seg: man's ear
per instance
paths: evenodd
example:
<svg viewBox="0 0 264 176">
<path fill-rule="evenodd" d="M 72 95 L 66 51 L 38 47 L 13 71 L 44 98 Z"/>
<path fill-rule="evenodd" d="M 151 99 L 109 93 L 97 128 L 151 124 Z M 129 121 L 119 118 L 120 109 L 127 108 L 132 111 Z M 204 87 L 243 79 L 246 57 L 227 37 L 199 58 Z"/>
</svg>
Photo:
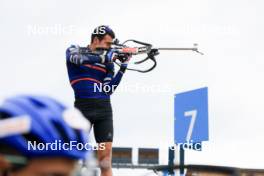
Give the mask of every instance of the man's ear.
<svg viewBox="0 0 264 176">
<path fill-rule="evenodd" d="M 93 44 L 98 44 L 99 42 L 99 41 L 98 37 L 95 37 L 93 41 Z"/>
</svg>

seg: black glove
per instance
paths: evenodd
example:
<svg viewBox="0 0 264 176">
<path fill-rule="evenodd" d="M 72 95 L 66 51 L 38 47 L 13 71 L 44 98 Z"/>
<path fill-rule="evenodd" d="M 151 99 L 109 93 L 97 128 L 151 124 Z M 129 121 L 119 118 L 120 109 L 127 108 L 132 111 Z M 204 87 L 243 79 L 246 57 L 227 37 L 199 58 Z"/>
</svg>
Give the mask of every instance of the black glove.
<svg viewBox="0 0 264 176">
<path fill-rule="evenodd" d="M 117 55 L 117 59 L 123 64 L 126 64 L 126 66 L 129 62 L 132 56 L 131 54 L 126 54 L 122 53 Z"/>
<path fill-rule="evenodd" d="M 120 71 L 122 71 L 124 73 L 127 68 L 129 62 L 132 56 L 131 54 L 118 54 L 117 58 L 121 63 L 120 67 Z"/>
</svg>

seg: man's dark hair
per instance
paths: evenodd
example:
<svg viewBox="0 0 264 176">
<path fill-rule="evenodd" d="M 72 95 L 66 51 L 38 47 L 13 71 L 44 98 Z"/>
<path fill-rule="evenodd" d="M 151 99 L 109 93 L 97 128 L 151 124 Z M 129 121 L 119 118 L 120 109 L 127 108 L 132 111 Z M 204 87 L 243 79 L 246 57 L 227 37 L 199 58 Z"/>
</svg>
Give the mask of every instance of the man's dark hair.
<svg viewBox="0 0 264 176">
<path fill-rule="evenodd" d="M 91 36 L 91 44 L 96 36 L 99 40 L 100 41 L 105 37 L 103 36 L 110 35 L 113 39 L 115 38 L 115 34 L 114 32 L 110 27 L 105 25 L 101 25 L 101 26 L 96 27 L 93 32 Z"/>
</svg>

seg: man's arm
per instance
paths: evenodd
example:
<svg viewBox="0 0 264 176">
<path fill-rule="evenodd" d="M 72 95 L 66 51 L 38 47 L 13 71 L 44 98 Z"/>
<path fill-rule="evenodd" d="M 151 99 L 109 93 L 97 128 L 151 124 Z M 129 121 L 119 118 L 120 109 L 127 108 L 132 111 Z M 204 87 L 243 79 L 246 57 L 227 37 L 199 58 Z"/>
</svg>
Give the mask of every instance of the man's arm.
<svg viewBox="0 0 264 176">
<path fill-rule="evenodd" d="M 107 95 L 111 95 L 115 90 L 119 84 L 122 78 L 124 73 L 125 73 L 127 66 L 125 65 L 121 65 L 120 69 L 119 70 L 115 76 L 114 73 L 115 75 L 114 71 L 114 67 L 113 63 L 110 63 L 106 65 L 107 69 L 108 70 L 107 75 L 104 79 L 103 83 L 103 87 L 108 87 L 110 88 L 105 88 L 102 90 L 110 90 L 109 92 L 105 92 Z"/>
<path fill-rule="evenodd" d="M 66 57 L 67 61 L 73 63 L 77 65 L 89 64 L 98 63 L 109 63 L 113 62 L 114 59 L 116 55 L 115 51 L 110 49 L 105 55 L 98 55 L 86 53 L 84 54 L 80 53 L 80 47 L 76 45 L 71 45 L 66 51 Z"/>
<path fill-rule="evenodd" d="M 129 62 L 131 58 L 131 56 L 129 55 L 125 57 L 124 57 L 122 61 L 122 63 L 119 70 L 115 76 L 114 75 L 114 64 L 112 63 L 106 64 L 107 74 L 103 82 L 103 85 L 104 87 L 107 86 L 111 88 L 110 90 L 111 90 L 110 92 L 105 92 L 106 94 L 111 95 L 115 90 L 119 84 L 127 68 Z M 109 90 L 105 88 L 105 89 L 102 90 Z"/>
</svg>

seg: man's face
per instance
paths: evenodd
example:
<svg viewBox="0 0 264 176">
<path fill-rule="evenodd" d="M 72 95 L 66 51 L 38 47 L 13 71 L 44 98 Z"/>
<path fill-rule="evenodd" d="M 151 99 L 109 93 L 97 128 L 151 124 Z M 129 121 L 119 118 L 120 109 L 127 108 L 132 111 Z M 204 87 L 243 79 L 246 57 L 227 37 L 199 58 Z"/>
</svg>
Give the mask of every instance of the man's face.
<svg viewBox="0 0 264 176">
<path fill-rule="evenodd" d="M 105 35 L 103 39 L 101 41 L 97 38 L 95 38 L 93 43 L 96 49 L 97 48 L 102 48 L 109 49 L 111 46 L 112 41 L 113 43 L 113 38 L 109 35 Z"/>
<path fill-rule="evenodd" d="M 33 159 L 29 162 L 27 166 L 16 172 L 14 172 L 11 174 L 9 175 L 14 176 L 72 176 L 74 172 L 77 167 L 77 162 L 73 160 L 62 158 L 42 158 L 40 159 Z M 1 176 L 1 172 L 0 171 L 0 176 Z"/>
<path fill-rule="evenodd" d="M 4 157 L 4 155 L 3 157 L 0 153 L 0 171 L 3 170 L 10 168 L 11 166 L 8 162 Z M 0 175 L 1 176 L 1 172 Z"/>
</svg>

